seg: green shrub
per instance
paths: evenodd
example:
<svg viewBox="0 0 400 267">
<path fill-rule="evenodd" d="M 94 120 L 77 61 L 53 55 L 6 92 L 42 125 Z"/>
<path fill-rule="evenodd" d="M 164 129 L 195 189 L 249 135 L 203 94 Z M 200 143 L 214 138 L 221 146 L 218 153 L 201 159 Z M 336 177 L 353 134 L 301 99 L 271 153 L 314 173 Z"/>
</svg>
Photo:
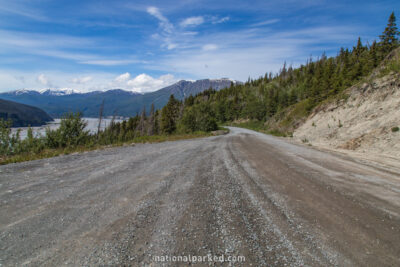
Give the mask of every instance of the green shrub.
<svg viewBox="0 0 400 267">
<path fill-rule="evenodd" d="M 395 126 L 397 127 L 393 127 L 392 130 L 391 128 L 392 132 L 398 132 L 400 130 L 399 127 Z"/>
<path fill-rule="evenodd" d="M 206 132 L 211 131 L 219 129 L 218 128 L 214 113 L 210 107 L 210 105 L 203 103 L 199 103 L 201 104 L 196 104 L 192 106 L 185 109 L 183 116 L 180 122 L 184 131 L 187 132 L 203 131 Z"/>
<path fill-rule="evenodd" d="M 197 126 L 196 123 L 196 116 L 194 108 L 190 107 L 189 107 L 187 108 L 186 108 L 182 118 L 181 121 L 180 125 L 184 132 L 192 132 L 196 131 Z"/>
<path fill-rule="evenodd" d="M 81 118 L 81 114 L 79 113 L 74 114 L 70 113 L 63 118 L 60 123 L 60 127 L 56 130 L 52 130 L 49 128 L 46 129 L 46 146 L 49 148 L 56 148 L 75 147 L 79 145 L 85 145 L 89 140 L 90 136 L 89 131 L 85 130 L 87 123 Z"/>
<path fill-rule="evenodd" d="M 2 119 L 0 119 L 0 155 L 11 155 L 18 151 L 18 143 L 20 139 L 20 132 L 19 130 L 14 134 L 11 133 L 11 129 L 12 121 L 10 120 L 6 121 Z"/>
</svg>

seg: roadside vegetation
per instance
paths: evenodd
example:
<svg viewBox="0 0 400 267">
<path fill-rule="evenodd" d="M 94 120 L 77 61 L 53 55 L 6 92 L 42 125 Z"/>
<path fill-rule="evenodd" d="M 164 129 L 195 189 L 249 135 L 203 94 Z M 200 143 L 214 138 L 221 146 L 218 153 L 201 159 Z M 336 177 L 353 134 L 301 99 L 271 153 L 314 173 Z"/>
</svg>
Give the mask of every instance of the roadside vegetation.
<svg viewBox="0 0 400 267">
<path fill-rule="evenodd" d="M 112 122 L 105 130 L 99 131 L 95 134 L 90 134 L 88 130 L 85 130 L 86 124 L 79 113 L 66 115 L 61 121 L 59 129 L 53 130 L 47 127 L 45 136 L 34 136 L 32 129 L 29 128 L 25 139 L 20 139 L 20 132 L 12 133 L 11 128 L 11 121 L 5 121 L 0 119 L 0 164 L 12 163 L 57 156 L 59 155 L 105 148 L 107 147 L 129 145 L 137 143 L 153 143 L 167 141 L 172 141 L 202 137 L 213 135 L 210 131 L 192 130 L 188 130 L 174 120 L 167 120 L 166 112 L 170 112 L 168 107 L 159 112 L 153 112 L 153 109 L 147 117 L 144 110 L 141 114 L 122 122 Z M 172 100 L 171 102 L 181 105 L 179 101 Z"/>
</svg>

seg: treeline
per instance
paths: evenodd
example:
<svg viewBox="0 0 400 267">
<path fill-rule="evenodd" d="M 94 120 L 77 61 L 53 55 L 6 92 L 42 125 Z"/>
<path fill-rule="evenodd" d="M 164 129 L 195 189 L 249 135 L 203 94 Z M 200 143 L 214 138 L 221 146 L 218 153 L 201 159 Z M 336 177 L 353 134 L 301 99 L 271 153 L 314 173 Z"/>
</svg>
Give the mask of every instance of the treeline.
<svg viewBox="0 0 400 267">
<path fill-rule="evenodd" d="M 145 109 L 139 114 L 124 121 L 111 124 L 105 131 L 101 133 L 100 140 L 101 143 L 109 143 L 116 139 L 119 142 L 129 141 L 133 138 L 141 136 L 164 135 L 168 135 L 176 133 L 189 133 L 198 131 L 205 132 L 212 131 L 218 129 L 217 122 L 215 118 L 215 114 L 210 110 L 206 104 L 200 104 L 193 108 L 189 104 L 188 100 L 194 97 L 190 97 L 184 101 L 176 100 L 172 94 L 167 104 L 160 110 L 155 110 L 153 104 L 149 113 L 146 113 Z"/>
</svg>

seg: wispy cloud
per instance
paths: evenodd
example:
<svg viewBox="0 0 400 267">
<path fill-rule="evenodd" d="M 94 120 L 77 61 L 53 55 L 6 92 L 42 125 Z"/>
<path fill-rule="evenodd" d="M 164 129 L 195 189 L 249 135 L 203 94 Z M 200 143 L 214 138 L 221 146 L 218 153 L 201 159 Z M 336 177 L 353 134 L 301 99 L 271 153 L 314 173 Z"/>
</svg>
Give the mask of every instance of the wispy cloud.
<svg viewBox="0 0 400 267">
<path fill-rule="evenodd" d="M 159 20 L 159 24 L 160 26 L 165 32 L 170 33 L 171 33 L 174 27 L 173 26 L 169 21 L 160 11 L 157 7 L 152 6 L 147 8 L 147 12 Z"/>
<path fill-rule="evenodd" d="M 218 48 L 218 46 L 214 44 L 207 44 L 203 46 L 202 45 L 202 50 L 206 51 L 210 51 L 217 50 Z"/>
<path fill-rule="evenodd" d="M 28 7 L 25 5 L 18 4 L 18 2 L 16 1 L 10 1 L 4 2 L 0 1 L 0 14 L 6 15 L 10 15 L 10 14 L 19 16 L 38 21 L 49 21 L 49 18 L 41 14 L 41 12 L 30 6 Z"/>
<path fill-rule="evenodd" d="M 201 16 L 197 16 L 195 17 L 191 17 L 187 18 L 182 21 L 181 21 L 180 25 L 181 27 L 185 27 L 196 26 L 204 23 L 204 18 Z"/>
<path fill-rule="evenodd" d="M 115 66 L 126 65 L 134 63 L 143 63 L 143 61 L 135 60 L 128 60 L 130 59 L 125 60 L 121 60 L 103 59 L 100 59 L 96 60 L 91 60 L 83 61 L 79 61 L 80 64 L 94 65 L 103 66 Z"/>
<path fill-rule="evenodd" d="M 200 78 L 209 77 L 213 78 L 224 77 L 229 77 L 240 80 L 246 80 L 250 73 L 252 77 L 259 77 L 270 71 L 277 71 L 285 61 L 296 66 L 305 61 L 311 54 L 318 55 L 322 53 L 321 47 L 330 48 L 326 46 L 326 42 L 341 42 L 355 40 L 356 36 L 352 33 L 358 31 L 350 27 L 316 27 L 304 29 L 278 32 L 272 32 L 265 29 L 252 29 L 229 32 L 223 32 L 198 37 L 194 36 L 189 45 L 190 48 L 168 55 L 160 59 L 157 64 L 150 67 L 160 70 L 166 71 L 172 69 L 183 76 L 189 75 L 195 78 Z M 334 46 L 335 51 L 326 51 L 332 53 L 336 53 L 338 47 Z"/>
<path fill-rule="evenodd" d="M 22 47 L 26 48 L 35 47 L 39 48 L 50 47 L 75 48 L 84 46 L 88 47 L 92 47 L 96 44 L 94 41 L 88 38 L 82 37 L 77 37 L 65 35 L 57 34 L 49 34 L 26 32 L 22 31 L 2 30 L 0 28 L 0 45 L 4 45 Z"/>
<path fill-rule="evenodd" d="M 163 32 L 156 33 L 151 35 L 153 39 L 158 40 L 162 42 L 161 47 L 168 50 L 181 49 L 185 49 L 194 46 L 187 40 L 199 33 L 195 31 L 188 31 L 188 29 L 204 24 L 214 25 L 228 21 L 231 18 L 227 16 L 220 18 L 222 17 L 217 16 L 211 16 L 207 15 L 203 16 L 194 16 L 188 17 L 180 21 L 179 24 L 180 27 L 174 27 L 174 26 L 167 17 L 164 16 L 158 8 L 154 7 L 148 7 L 147 12 L 151 15 L 155 17 L 160 21 L 159 25 Z M 211 46 L 205 46 L 202 50 L 215 50 L 217 46 L 213 45 Z"/>
<path fill-rule="evenodd" d="M 269 19 L 271 20 L 267 20 L 256 23 L 251 25 L 253 27 L 258 27 L 267 25 L 274 24 L 280 21 L 279 19 Z"/>
<path fill-rule="evenodd" d="M 226 22 L 230 20 L 230 18 L 231 17 L 227 16 L 220 18 L 217 16 L 213 16 L 211 19 L 212 24 L 218 24 Z"/>
<path fill-rule="evenodd" d="M 158 40 L 162 40 L 163 43 L 162 43 L 161 47 L 171 50 L 176 48 L 179 46 L 172 40 L 174 39 L 170 37 L 174 34 L 175 30 L 173 24 L 169 22 L 169 21 L 160 11 L 157 7 L 147 7 L 147 12 L 151 15 L 155 17 L 159 20 L 159 26 L 162 30 L 162 32 L 160 33 L 152 34 L 152 38 Z"/>
<path fill-rule="evenodd" d="M 106 58 L 100 55 L 92 53 L 82 53 L 80 48 L 84 46 L 93 50 L 101 48 L 100 44 L 102 40 L 91 39 L 87 38 L 52 34 L 41 34 L 0 30 L 0 47 L 3 52 L 15 53 L 17 51 L 26 54 L 56 58 L 74 61 L 79 64 L 105 66 L 111 66 L 126 65 L 134 63 L 140 63 L 144 64 L 146 62 L 135 59 Z"/>
</svg>

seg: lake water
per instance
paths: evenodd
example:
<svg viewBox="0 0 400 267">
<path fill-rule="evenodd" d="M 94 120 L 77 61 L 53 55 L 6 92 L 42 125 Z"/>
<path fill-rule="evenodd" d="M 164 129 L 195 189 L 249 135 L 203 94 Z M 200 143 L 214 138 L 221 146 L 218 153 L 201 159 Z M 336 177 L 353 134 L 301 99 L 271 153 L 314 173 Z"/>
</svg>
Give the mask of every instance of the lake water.
<svg viewBox="0 0 400 267">
<path fill-rule="evenodd" d="M 46 128 L 50 126 L 50 129 L 55 129 L 59 128 L 61 119 L 55 119 L 54 121 L 42 126 L 36 127 L 31 127 L 33 131 L 33 133 L 35 137 L 40 135 L 43 136 L 45 135 Z M 98 125 L 99 121 L 97 118 L 82 118 L 87 122 L 87 126 L 86 129 L 90 131 L 92 133 L 96 133 L 98 129 Z M 21 130 L 20 135 L 21 139 L 25 139 L 27 136 L 28 127 L 21 127 L 19 128 L 12 128 L 12 133 L 14 133 L 19 129 Z M 101 127 L 102 131 L 104 129 L 111 123 L 112 119 L 107 118 L 103 118 L 102 120 Z M 113 120 L 116 122 L 121 122 L 124 120 L 118 119 Z"/>
</svg>

